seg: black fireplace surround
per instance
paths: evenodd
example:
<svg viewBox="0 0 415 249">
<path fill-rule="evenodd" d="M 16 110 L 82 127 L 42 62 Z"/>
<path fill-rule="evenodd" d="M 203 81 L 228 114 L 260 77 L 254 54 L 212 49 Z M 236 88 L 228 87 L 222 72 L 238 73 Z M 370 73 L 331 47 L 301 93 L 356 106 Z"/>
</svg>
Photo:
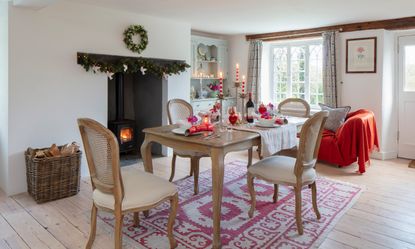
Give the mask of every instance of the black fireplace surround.
<svg viewBox="0 0 415 249">
<path fill-rule="evenodd" d="M 139 153 L 140 146 L 144 140 L 144 133 L 141 131 L 146 128 L 159 126 L 167 124 L 167 102 L 168 98 L 167 85 L 167 79 L 148 73 L 142 74 L 140 71 L 136 73 L 115 73 L 113 79 L 108 79 L 108 128 L 114 133 L 118 140 L 121 153 Z M 132 59 L 138 57 L 130 57 L 87 53 L 87 56 L 103 63 L 108 62 L 122 61 L 124 58 Z M 157 64 L 162 65 L 173 63 L 182 63 L 185 61 L 177 60 L 171 60 L 151 58 L 145 58 Z M 163 155 L 165 151 L 160 144 L 152 144 L 152 153 L 156 155 Z M 78 52 L 78 58 L 86 53 Z"/>
</svg>

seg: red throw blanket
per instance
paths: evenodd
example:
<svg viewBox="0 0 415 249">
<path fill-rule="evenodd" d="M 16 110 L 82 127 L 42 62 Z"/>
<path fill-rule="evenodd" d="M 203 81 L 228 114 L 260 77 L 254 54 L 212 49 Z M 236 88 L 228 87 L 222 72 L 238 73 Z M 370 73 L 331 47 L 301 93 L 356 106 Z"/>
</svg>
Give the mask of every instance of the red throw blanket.
<svg viewBox="0 0 415 249">
<path fill-rule="evenodd" d="M 319 152 L 319 160 L 321 160 L 341 166 L 347 166 L 357 161 L 359 166 L 359 173 L 365 173 L 365 166 L 366 162 L 370 162 L 370 154 L 375 148 L 379 148 L 379 145 L 376 124 L 373 112 L 363 109 L 361 109 L 354 112 L 349 113 L 344 124 L 338 129 L 336 133 L 328 130 L 324 130 Z"/>
</svg>

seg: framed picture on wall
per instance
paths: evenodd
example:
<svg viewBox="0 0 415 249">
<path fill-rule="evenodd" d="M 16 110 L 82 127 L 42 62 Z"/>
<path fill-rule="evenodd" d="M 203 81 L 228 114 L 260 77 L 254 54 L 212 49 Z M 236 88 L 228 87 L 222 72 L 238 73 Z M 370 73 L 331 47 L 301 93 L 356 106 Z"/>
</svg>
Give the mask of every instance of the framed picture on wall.
<svg viewBox="0 0 415 249">
<path fill-rule="evenodd" d="M 377 41 L 377 37 L 368 37 L 368 38 L 346 39 L 346 73 L 376 73 L 376 59 Z"/>
</svg>

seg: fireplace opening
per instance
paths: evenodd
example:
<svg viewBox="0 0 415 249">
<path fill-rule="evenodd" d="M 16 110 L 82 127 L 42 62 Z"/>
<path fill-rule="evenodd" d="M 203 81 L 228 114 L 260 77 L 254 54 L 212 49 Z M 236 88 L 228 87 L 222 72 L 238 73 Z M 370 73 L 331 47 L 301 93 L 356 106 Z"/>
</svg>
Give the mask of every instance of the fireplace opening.
<svg viewBox="0 0 415 249">
<path fill-rule="evenodd" d="M 120 151 L 120 165 L 125 166 L 137 163 L 141 160 L 140 147 L 144 139 L 144 133 L 141 131 L 146 128 L 159 126 L 167 124 L 167 115 L 166 111 L 167 95 L 167 80 L 149 73 L 145 74 L 139 73 L 116 73 L 112 79 L 108 79 L 108 127 L 114 134 L 118 140 Z M 152 153 L 154 157 L 166 155 L 167 149 L 156 143 L 152 145 Z"/>
<path fill-rule="evenodd" d="M 119 148 L 121 153 L 126 153 L 137 149 L 136 145 L 137 141 L 135 137 L 136 129 L 136 123 L 134 120 L 126 119 L 125 114 L 124 106 L 125 96 L 124 75 L 121 73 L 116 73 L 115 76 L 115 120 L 110 120 L 108 123 L 108 127 L 115 135 L 117 139 L 119 144 Z"/>
</svg>

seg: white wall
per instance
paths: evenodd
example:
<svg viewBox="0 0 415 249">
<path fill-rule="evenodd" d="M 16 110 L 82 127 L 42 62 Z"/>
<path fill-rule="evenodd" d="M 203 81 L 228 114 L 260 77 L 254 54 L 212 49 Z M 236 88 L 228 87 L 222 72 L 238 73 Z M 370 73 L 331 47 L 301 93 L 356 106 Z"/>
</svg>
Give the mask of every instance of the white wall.
<svg viewBox="0 0 415 249">
<path fill-rule="evenodd" d="M 228 72 L 232 80 L 235 80 L 236 70 L 236 64 L 239 63 L 239 73 L 241 80 L 243 75 L 245 75 L 247 79 L 248 69 L 249 43 L 246 40 L 244 35 L 236 35 L 232 36 L 227 36 L 228 44 L 229 55 L 228 66 Z M 237 105 L 239 112 L 241 107 L 241 100 L 239 97 Z M 235 88 L 234 86 L 229 90 L 233 93 Z M 247 100 L 246 98 L 245 104 Z M 244 89 L 247 90 L 247 88 Z"/>
<path fill-rule="evenodd" d="M 397 92 L 398 88 L 396 50 L 397 45 L 395 42 L 395 33 L 390 31 L 385 31 L 384 36 L 383 61 L 383 71 L 382 94 L 382 131 L 381 138 L 382 136 L 381 153 L 377 158 L 385 159 L 396 158 L 398 153 L 397 135 L 398 129 L 398 107 L 397 103 L 398 97 Z"/>
<path fill-rule="evenodd" d="M 142 24 L 148 32 L 149 44 L 141 56 L 148 57 L 185 60 L 190 63 L 190 25 L 163 19 L 63 1 L 38 11 L 9 7 L 10 38 L 9 114 L 9 182 L 8 195 L 26 191 L 25 166 L 23 152 L 28 147 L 44 147 L 54 143 L 61 144 L 73 141 L 81 142 L 76 122 L 78 117 L 89 117 L 107 124 L 107 80 L 105 75 L 85 72 L 83 68 L 76 64 L 76 51 L 131 56 L 137 55 L 125 48 L 122 33 L 129 24 Z M 169 77 L 168 97 L 189 98 L 190 75 L 188 72 L 179 76 Z M 82 168 L 83 175 L 87 174 L 86 165 L 84 162 Z"/>
<path fill-rule="evenodd" d="M 245 36 L 246 35 L 236 35 L 234 36 L 229 36 L 227 37 L 229 49 L 229 73 L 231 76 L 235 76 L 235 66 L 238 62 L 239 63 L 240 69 L 240 76 L 245 75 L 247 78 L 248 70 L 248 58 L 249 46 L 249 42 L 246 41 Z"/>
<path fill-rule="evenodd" d="M 7 192 L 8 174 L 8 1 L 0 1 L 0 188 Z"/>
<path fill-rule="evenodd" d="M 396 142 L 397 128 L 396 108 L 394 91 L 396 84 L 394 76 L 394 37 L 391 32 L 383 30 L 369 30 L 365 31 L 358 31 L 354 32 L 340 33 L 340 65 L 339 63 L 340 71 L 338 81 L 343 83 L 338 84 L 341 102 L 340 105 L 350 105 L 353 111 L 362 108 L 368 109 L 374 112 L 377 124 L 380 147 L 380 153 L 374 152 L 372 156 L 376 158 L 383 159 L 396 158 L 397 154 L 397 146 Z M 376 73 L 362 73 L 356 74 L 350 73 L 346 73 L 346 40 L 356 38 L 364 38 L 367 37 L 377 37 L 377 69 Z"/>
</svg>

